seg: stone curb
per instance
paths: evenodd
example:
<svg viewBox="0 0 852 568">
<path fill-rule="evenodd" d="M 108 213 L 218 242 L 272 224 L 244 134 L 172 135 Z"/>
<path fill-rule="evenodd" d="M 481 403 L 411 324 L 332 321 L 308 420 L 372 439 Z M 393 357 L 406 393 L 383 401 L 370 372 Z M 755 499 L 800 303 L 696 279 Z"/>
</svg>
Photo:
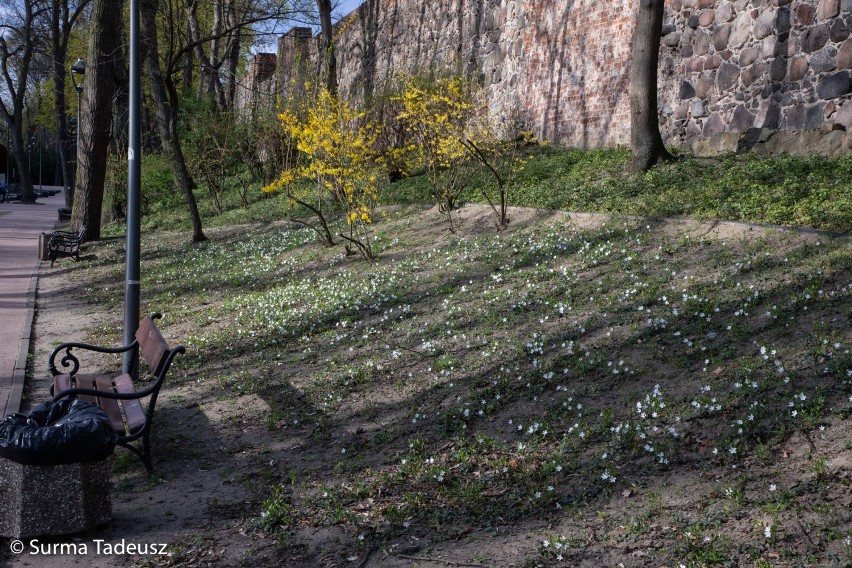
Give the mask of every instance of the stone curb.
<svg viewBox="0 0 852 568">
<path fill-rule="evenodd" d="M 19 412 L 23 396 L 30 345 L 32 340 L 38 279 L 42 260 L 38 260 L 32 269 L 29 288 L 27 296 L 27 313 L 22 331 L 19 352 L 15 363 L 9 395 L 6 406 L 4 416 Z"/>
</svg>

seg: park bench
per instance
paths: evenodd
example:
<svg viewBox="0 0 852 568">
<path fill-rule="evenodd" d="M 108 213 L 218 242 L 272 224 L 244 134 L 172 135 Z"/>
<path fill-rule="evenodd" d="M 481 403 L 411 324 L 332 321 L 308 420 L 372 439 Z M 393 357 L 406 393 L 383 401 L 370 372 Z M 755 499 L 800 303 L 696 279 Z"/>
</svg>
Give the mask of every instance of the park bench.
<svg viewBox="0 0 852 568">
<path fill-rule="evenodd" d="M 56 259 L 62 256 L 74 258 L 75 261 L 79 261 L 79 253 L 80 247 L 85 237 L 87 227 L 83 224 L 76 232 L 62 231 L 54 231 L 48 240 L 47 249 L 47 256 L 51 261 L 51 268 Z"/>
<path fill-rule="evenodd" d="M 158 396 L 175 354 L 186 352 L 182 345 L 170 349 L 153 321 L 161 317 L 158 312 L 142 320 L 131 344 L 116 348 L 100 347 L 82 343 L 63 343 L 55 348 L 49 357 L 49 368 L 53 378 L 51 390 L 55 400 L 69 396 L 74 396 L 97 403 L 105 412 L 118 436 L 117 443 L 139 456 L 149 473 L 153 472 L 149 442 L 151 425 Z M 79 377 L 80 361 L 74 354 L 73 349 L 78 349 L 110 354 L 133 353 L 133 367 L 137 369 L 140 356 L 145 362 L 152 377 L 151 381 L 137 389 L 131 376 L 125 373 L 112 378 L 97 376 Z M 141 449 L 132 443 L 141 439 Z M 61 357 L 58 362 L 62 368 L 57 368 L 57 357 Z"/>
</svg>

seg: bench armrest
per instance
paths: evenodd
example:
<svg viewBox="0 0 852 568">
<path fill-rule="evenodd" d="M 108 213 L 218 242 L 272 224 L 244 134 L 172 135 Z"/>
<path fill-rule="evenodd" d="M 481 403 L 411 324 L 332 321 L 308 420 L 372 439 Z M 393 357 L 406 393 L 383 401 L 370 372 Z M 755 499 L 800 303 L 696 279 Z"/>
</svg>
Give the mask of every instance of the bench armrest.
<svg viewBox="0 0 852 568">
<path fill-rule="evenodd" d="M 84 226 L 76 231 L 70 231 L 54 230 L 48 242 L 49 247 L 52 243 L 55 246 L 69 246 L 78 245 L 82 243 L 88 228 Z"/>
<path fill-rule="evenodd" d="M 73 342 L 69 342 L 61 344 L 54 349 L 49 357 L 48 366 L 52 376 L 67 373 L 72 376 L 78 372 L 80 367 L 80 361 L 72 352 L 73 348 L 101 353 L 112 354 L 118 354 L 130 351 L 137 347 L 138 342 L 134 340 L 134 342 L 125 346 L 113 348 L 97 346 L 84 343 Z M 57 368 L 56 359 L 63 350 L 64 352 L 59 361 L 62 369 Z"/>
<path fill-rule="evenodd" d="M 129 400 L 140 399 L 150 395 L 159 389 L 160 386 L 157 380 L 144 389 L 129 393 L 121 393 L 113 391 L 103 391 L 94 389 L 82 388 L 72 388 L 61 392 L 55 395 L 52 400 L 55 401 L 65 397 L 83 395 L 105 398 L 123 400 Z"/>
<path fill-rule="evenodd" d="M 82 238 L 76 234 L 58 234 L 54 233 L 48 241 L 48 245 L 73 245 L 82 243 Z"/>
</svg>

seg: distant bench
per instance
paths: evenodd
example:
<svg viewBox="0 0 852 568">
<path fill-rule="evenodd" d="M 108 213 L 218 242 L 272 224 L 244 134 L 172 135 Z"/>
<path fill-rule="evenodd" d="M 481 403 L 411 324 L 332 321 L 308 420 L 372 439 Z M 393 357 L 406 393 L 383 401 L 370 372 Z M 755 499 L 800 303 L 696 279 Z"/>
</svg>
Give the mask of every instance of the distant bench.
<svg viewBox="0 0 852 568">
<path fill-rule="evenodd" d="M 118 444 L 128 449 L 141 458 L 148 473 L 153 472 L 150 449 L 150 431 L 157 398 L 173 359 L 179 353 L 185 353 L 183 345 L 170 349 L 153 321 L 161 317 L 160 313 L 154 313 L 142 321 L 135 335 L 135 341 L 128 345 L 117 348 L 100 347 L 81 343 L 63 343 L 55 348 L 49 357 L 49 368 L 54 380 L 51 390 L 55 400 L 69 396 L 74 396 L 97 403 L 107 415 L 113 428 L 118 435 Z M 104 377 L 81 377 L 76 374 L 80 367 L 79 360 L 71 351 L 76 348 L 102 353 L 118 354 L 133 351 L 135 364 L 140 354 L 154 379 L 142 388 L 136 391 L 131 376 L 125 373 L 112 378 Z M 142 449 L 130 443 L 142 439 Z M 57 368 L 56 358 L 60 356 L 61 369 Z M 147 404 L 142 403 L 147 397 Z"/>
<path fill-rule="evenodd" d="M 77 232 L 59 231 L 54 231 L 48 240 L 47 249 L 47 258 L 50 259 L 52 268 L 56 259 L 63 256 L 72 258 L 76 261 L 79 261 L 79 253 L 80 247 L 85 237 L 87 228 L 84 224 Z"/>
</svg>

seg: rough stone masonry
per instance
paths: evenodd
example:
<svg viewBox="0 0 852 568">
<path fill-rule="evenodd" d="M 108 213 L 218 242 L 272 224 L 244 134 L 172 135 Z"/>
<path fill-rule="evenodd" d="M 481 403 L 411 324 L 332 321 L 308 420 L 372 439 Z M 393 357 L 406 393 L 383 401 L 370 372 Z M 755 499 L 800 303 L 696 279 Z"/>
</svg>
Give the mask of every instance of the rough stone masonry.
<svg viewBox="0 0 852 568">
<path fill-rule="evenodd" d="M 414 0 L 368 0 L 338 24 L 335 32 L 340 93 L 361 99 L 386 92 L 394 77 L 435 68 L 472 75 L 484 86 L 492 115 L 508 123 L 518 121 L 546 141 L 577 147 L 611 146 L 629 143 L 629 59 L 638 0 L 444 0 L 433 2 Z M 669 0 L 667 6 L 661 49 L 659 90 L 661 126 L 667 142 L 705 152 L 753 148 L 767 152 L 832 153 L 852 151 L 848 130 L 852 125 L 852 0 Z M 298 27 L 279 40 L 278 72 L 268 73 L 269 55 L 252 69 L 263 70 L 264 80 L 249 75 L 241 82 L 250 96 L 243 97 L 243 105 L 268 104 L 302 77 L 317 73 L 323 63 L 316 36 Z"/>
</svg>

